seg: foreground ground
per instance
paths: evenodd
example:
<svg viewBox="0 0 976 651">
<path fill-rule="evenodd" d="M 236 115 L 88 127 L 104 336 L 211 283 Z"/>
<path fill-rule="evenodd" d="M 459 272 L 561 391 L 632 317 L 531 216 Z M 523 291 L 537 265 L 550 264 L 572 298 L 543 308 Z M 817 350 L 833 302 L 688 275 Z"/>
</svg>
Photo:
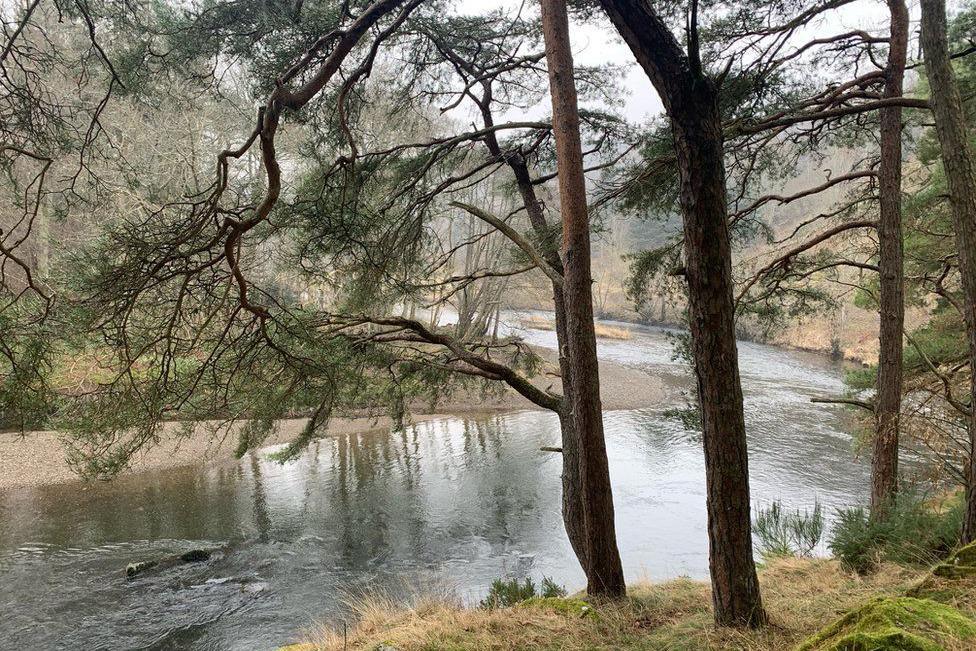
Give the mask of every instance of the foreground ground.
<svg viewBox="0 0 976 651">
<path fill-rule="evenodd" d="M 65 460 L 65 449 L 57 432 L 15 433 L 0 433 L 0 490 L 70 482 L 78 479 Z M 202 428 L 189 437 L 164 436 L 158 445 L 138 455 L 128 472 L 140 472 L 200 464 L 211 466 L 236 462 L 233 455 L 237 442 L 234 436 L 214 437 Z M 660 404 L 664 398 L 665 387 L 661 380 L 638 370 L 610 362 L 600 362 L 601 390 L 604 410 L 636 409 Z M 454 415 L 530 409 L 537 407 L 509 389 L 504 394 L 487 398 L 480 396 L 460 396 L 434 406 L 418 405 L 413 406 L 412 420 L 416 422 Z M 334 418 L 328 430 L 333 434 L 390 429 L 391 423 L 388 418 Z M 552 373 L 555 369 L 555 352 L 546 350 L 537 350 L 547 361 L 545 372 L 533 379 L 533 383 L 544 389 L 560 390 L 560 381 Z M 284 421 L 276 434 L 266 442 L 269 446 L 293 440 L 304 424 L 303 420 Z"/>
<path fill-rule="evenodd" d="M 308 632 L 307 641 L 285 648 L 289 651 L 356 649 L 410 650 L 625 649 L 696 651 L 708 649 L 733 649 L 747 651 L 776 651 L 794 649 L 843 614 L 882 597 L 904 598 L 907 594 L 934 598 L 970 617 L 976 616 L 976 583 L 971 578 L 950 586 L 932 584 L 927 571 L 887 564 L 865 578 L 844 570 L 837 560 L 784 558 L 771 561 L 760 573 L 765 605 L 771 620 L 770 626 L 756 633 L 714 628 L 711 622 L 709 587 L 704 583 L 681 579 L 661 584 L 641 583 L 631 586 L 628 599 L 621 604 L 592 604 L 592 613 L 577 600 L 538 600 L 514 607 L 492 610 L 462 607 L 445 596 L 419 597 L 409 609 L 375 597 L 352 602 L 361 623 L 345 635 L 325 630 Z M 809 648 L 853 651 L 945 649 L 955 651 L 976 649 L 976 638 L 961 639 L 950 633 L 931 646 L 911 646 L 911 640 L 881 646 L 868 641 L 865 646 L 834 646 L 835 640 Z"/>
</svg>

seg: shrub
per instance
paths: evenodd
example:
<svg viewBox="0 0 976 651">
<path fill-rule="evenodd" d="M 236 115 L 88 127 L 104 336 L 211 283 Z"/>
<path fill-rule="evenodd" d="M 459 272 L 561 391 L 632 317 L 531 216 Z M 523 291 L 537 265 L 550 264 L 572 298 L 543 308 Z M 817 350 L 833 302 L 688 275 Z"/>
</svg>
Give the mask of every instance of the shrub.
<svg viewBox="0 0 976 651">
<path fill-rule="evenodd" d="M 845 566 L 861 574 L 866 573 L 876 565 L 880 556 L 880 544 L 878 527 L 870 522 L 870 518 L 863 507 L 838 509 L 837 517 L 828 546 L 833 554 L 840 559 Z"/>
<path fill-rule="evenodd" d="M 917 494 L 907 493 L 899 496 L 889 508 L 888 516 L 882 520 L 872 519 L 867 511 L 862 507 L 840 510 L 829 544 L 830 549 L 848 567 L 860 573 L 869 572 L 881 559 L 903 564 L 932 564 L 942 558 L 958 544 L 962 527 L 963 505 L 961 498 L 952 499 L 943 509 L 937 509 Z"/>
<path fill-rule="evenodd" d="M 558 598 L 565 597 L 567 593 L 566 589 L 556 583 L 551 578 L 543 576 L 541 584 L 541 591 L 538 591 L 532 579 L 527 577 L 521 583 L 517 578 L 507 579 L 495 579 L 490 586 L 488 594 L 480 603 L 482 608 L 491 609 L 509 607 L 534 597 L 551 598 Z"/>
<path fill-rule="evenodd" d="M 775 501 L 767 507 L 758 507 L 752 526 L 760 553 L 765 557 L 798 556 L 809 556 L 820 542 L 824 531 L 824 516 L 821 504 L 816 501 L 812 511 L 800 510 L 789 512 L 784 509 L 779 501 Z"/>
<path fill-rule="evenodd" d="M 546 598 L 562 598 L 567 596 L 567 591 L 565 587 L 558 584 L 551 578 L 543 576 L 541 585 L 542 589 L 541 597 Z"/>
</svg>

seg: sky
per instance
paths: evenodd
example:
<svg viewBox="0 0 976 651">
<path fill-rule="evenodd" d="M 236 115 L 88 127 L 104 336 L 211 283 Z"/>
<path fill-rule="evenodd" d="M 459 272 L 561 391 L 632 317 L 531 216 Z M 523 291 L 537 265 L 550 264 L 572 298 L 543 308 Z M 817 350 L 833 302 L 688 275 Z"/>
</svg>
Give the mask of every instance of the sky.
<svg viewBox="0 0 976 651">
<path fill-rule="evenodd" d="M 626 73 L 622 85 L 627 93 L 622 111 L 628 120 L 641 123 L 664 112 L 662 103 L 642 70 L 636 63 L 628 47 L 619 37 L 608 21 L 595 21 L 588 23 L 574 22 L 571 26 L 571 37 L 575 62 L 586 65 L 596 65 L 609 62 L 626 65 Z M 816 38 L 825 34 L 840 33 L 854 29 L 877 32 L 879 27 L 886 30 L 888 10 L 883 0 L 859 0 L 850 5 L 830 13 L 824 20 L 808 29 L 806 34 L 799 34 L 797 38 Z M 477 13 L 485 10 L 485 0 L 460 0 L 459 8 L 460 13 Z M 522 0 L 494 0 L 492 7 L 505 7 L 515 11 L 523 4 Z M 918 19 L 918 0 L 908 0 L 913 24 L 912 29 L 917 31 Z M 537 13 L 532 0 L 526 0 L 527 11 Z M 950 1 L 950 12 L 954 3 Z"/>
</svg>

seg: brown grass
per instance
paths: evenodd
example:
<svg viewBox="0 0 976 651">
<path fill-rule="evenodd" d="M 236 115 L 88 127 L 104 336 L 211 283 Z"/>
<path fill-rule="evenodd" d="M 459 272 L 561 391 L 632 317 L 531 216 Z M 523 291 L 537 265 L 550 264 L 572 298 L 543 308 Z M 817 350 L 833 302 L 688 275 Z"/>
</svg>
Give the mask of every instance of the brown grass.
<svg viewBox="0 0 976 651">
<path fill-rule="evenodd" d="M 681 578 L 661 584 L 639 583 L 630 587 L 628 600 L 618 603 L 594 604 L 599 617 L 583 618 L 537 607 L 516 607 L 491 611 L 460 607 L 456 599 L 440 597 L 418 598 L 408 607 L 377 596 L 361 600 L 354 606 L 360 623 L 343 641 L 343 635 L 321 630 L 308 635 L 311 641 L 295 649 L 309 650 L 374 649 L 385 643 L 400 651 L 480 649 L 497 651 L 521 649 L 632 649 L 690 651 L 710 649 L 735 649 L 745 651 L 787 651 L 846 611 L 878 596 L 902 594 L 921 580 L 923 573 L 888 564 L 867 578 L 847 573 L 835 559 L 778 559 L 763 569 L 760 575 L 766 607 L 772 624 L 761 632 L 741 632 L 712 626 L 709 587 L 704 583 Z"/>
<path fill-rule="evenodd" d="M 555 325 L 554 321 L 540 315 L 529 315 L 521 318 L 521 325 L 525 328 L 549 331 L 555 330 Z"/>
<path fill-rule="evenodd" d="M 594 325 L 596 337 L 602 338 L 620 340 L 628 340 L 632 338 L 632 332 L 628 329 L 624 327 L 613 326 L 597 322 Z M 555 322 L 540 315 L 532 315 L 521 318 L 521 327 L 547 331 L 551 331 L 555 330 Z"/>
</svg>

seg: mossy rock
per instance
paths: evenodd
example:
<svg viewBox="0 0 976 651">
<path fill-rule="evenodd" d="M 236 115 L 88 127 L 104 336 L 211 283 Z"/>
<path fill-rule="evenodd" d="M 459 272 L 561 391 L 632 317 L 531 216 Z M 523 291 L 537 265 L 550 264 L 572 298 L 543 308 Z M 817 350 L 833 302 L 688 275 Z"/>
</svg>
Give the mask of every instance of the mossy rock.
<svg viewBox="0 0 976 651">
<path fill-rule="evenodd" d="M 579 599 L 552 597 L 533 597 L 517 603 L 517 607 L 528 608 L 535 608 L 548 610 L 567 615 L 582 618 L 597 618 L 597 614 L 593 606 L 585 601 Z"/>
<path fill-rule="evenodd" d="M 957 640 L 976 639 L 976 623 L 952 607 L 927 599 L 902 597 L 898 598 L 880 598 L 848 613 L 816 635 L 810 638 L 798 647 L 797 651 L 943 651 L 945 642 Z"/>
<path fill-rule="evenodd" d="M 976 543 L 971 543 L 957 550 L 947 559 L 933 568 L 933 575 L 946 578 L 959 578 L 976 575 Z"/>
</svg>

